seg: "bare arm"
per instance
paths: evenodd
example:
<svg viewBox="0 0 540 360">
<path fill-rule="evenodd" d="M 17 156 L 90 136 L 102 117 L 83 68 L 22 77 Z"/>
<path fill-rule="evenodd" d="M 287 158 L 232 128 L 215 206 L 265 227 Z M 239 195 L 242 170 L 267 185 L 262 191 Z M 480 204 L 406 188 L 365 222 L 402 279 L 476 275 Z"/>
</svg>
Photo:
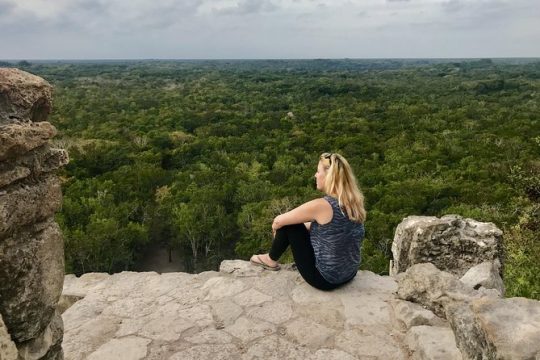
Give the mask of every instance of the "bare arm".
<svg viewBox="0 0 540 360">
<path fill-rule="evenodd" d="M 304 224 L 307 230 L 310 231 L 311 223 L 312 222 L 305 222 Z"/>
<path fill-rule="evenodd" d="M 316 199 L 303 204 L 296 208 L 286 213 L 277 216 L 273 221 L 272 228 L 274 232 L 285 225 L 297 224 L 309 222 L 315 220 L 320 223 L 324 223 L 330 221 L 332 217 L 332 209 L 330 204 L 325 199 L 319 198 L 321 199 Z"/>
</svg>

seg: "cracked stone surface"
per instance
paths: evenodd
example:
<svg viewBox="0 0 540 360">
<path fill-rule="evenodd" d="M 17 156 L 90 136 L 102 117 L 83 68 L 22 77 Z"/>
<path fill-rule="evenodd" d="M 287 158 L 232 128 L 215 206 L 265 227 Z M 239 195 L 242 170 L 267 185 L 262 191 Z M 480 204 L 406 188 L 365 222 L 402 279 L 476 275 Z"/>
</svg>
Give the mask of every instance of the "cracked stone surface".
<svg viewBox="0 0 540 360">
<path fill-rule="evenodd" d="M 273 272 L 252 266 L 248 261 L 232 260 L 222 262 L 219 272 L 211 271 L 198 274 L 172 273 L 165 274 L 125 272 L 113 275 L 90 273 L 77 278 L 67 274 L 64 284 L 63 296 L 78 300 L 63 312 L 65 327 L 63 347 L 66 360 L 93 359 L 250 359 L 371 359 L 411 359 L 412 350 L 408 348 L 406 338 L 408 329 L 396 318 L 395 297 L 397 286 L 393 278 L 361 270 L 352 282 L 338 289 L 328 292 L 320 291 L 308 285 L 294 268 L 285 266 L 281 271 Z"/>
</svg>

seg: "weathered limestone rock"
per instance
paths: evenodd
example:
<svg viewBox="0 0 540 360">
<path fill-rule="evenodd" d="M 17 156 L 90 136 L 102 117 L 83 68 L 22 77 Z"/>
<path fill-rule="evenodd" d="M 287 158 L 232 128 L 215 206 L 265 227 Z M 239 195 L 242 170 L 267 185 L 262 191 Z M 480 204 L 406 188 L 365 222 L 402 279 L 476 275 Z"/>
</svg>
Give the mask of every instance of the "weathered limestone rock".
<svg viewBox="0 0 540 360">
<path fill-rule="evenodd" d="M 27 225 L 44 221 L 53 216 L 55 212 L 60 209 L 62 200 L 61 187 L 60 183 L 57 177 L 51 175 L 47 175 L 38 182 L 32 185 L 21 184 L 16 186 L 9 191 L 4 193 L 0 192 L 0 238 L 8 236 L 17 230 Z"/>
<path fill-rule="evenodd" d="M 68 359 L 111 358 L 118 355 L 116 344 L 123 348 L 125 338 L 133 345 L 126 358 L 141 359 L 198 359 L 202 358 L 233 359 L 449 359 L 534 359 L 538 352 L 536 341 L 540 325 L 540 310 L 536 307 L 539 302 L 523 299 L 502 299 L 486 297 L 480 292 L 469 288 L 451 274 L 441 271 L 431 264 L 417 264 L 398 276 L 396 281 L 390 277 L 379 276 L 367 271 L 360 271 L 351 283 L 330 292 L 320 291 L 306 284 L 295 270 L 284 270 L 277 272 L 264 271 L 238 260 L 222 264 L 223 272 L 207 272 L 199 274 L 171 273 L 159 275 L 155 273 L 86 274 L 79 278 L 68 274 L 64 283 L 64 296 L 75 296 L 81 298 L 64 312 L 65 331 L 64 350 Z M 416 304 L 395 299 L 395 290 L 401 296 L 427 304 L 450 320 L 450 324 Z"/>
<path fill-rule="evenodd" d="M 18 351 L 9 334 L 3 321 L 1 314 L 0 315 L 0 359 L 5 360 L 16 360 L 18 355 Z"/>
<path fill-rule="evenodd" d="M 433 264 L 415 264 L 404 273 L 397 276 L 398 286 L 398 297 L 417 302 L 429 308 L 439 315 L 447 319 L 453 331 L 457 345 L 463 355 L 470 359 L 534 359 L 540 355 L 540 301 L 521 298 L 502 299 L 491 296 L 486 296 L 485 292 L 471 289 L 450 274 L 439 270 Z"/>
<path fill-rule="evenodd" d="M 32 123 L 14 124 L 0 125 L 0 161 L 26 154 L 27 152 L 44 144 L 51 138 L 55 136 L 57 132 L 54 126 L 47 122 L 41 122 L 39 123 Z"/>
<path fill-rule="evenodd" d="M 440 317 L 445 318 L 445 306 L 454 302 L 459 302 L 466 301 L 475 296 L 478 296 L 474 291 L 469 289 L 451 274 L 437 269 L 433 264 L 428 263 L 413 265 L 404 273 L 397 276 L 398 288 L 397 294 L 398 298 L 418 303 L 426 307 Z"/>
<path fill-rule="evenodd" d="M 502 259 L 502 232 L 493 223 L 484 223 L 454 215 L 448 215 L 440 218 L 420 216 L 408 216 L 397 226 L 392 247 L 393 258 L 391 275 L 395 275 L 418 263 L 433 263 L 438 269 L 449 272 L 460 277 L 464 275 L 467 270 L 481 262 Z"/>
<path fill-rule="evenodd" d="M 274 334 L 275 335 L 266 336 L 259 339 L 246 349 L 244 346 L 240 345 L 240 352 L 244 352 L 241 355 L 231 359 L 253 360 L 258 359 L 270 359 L 274 360 L 285 359 L 309 359 L 310 354 L 310 350 L 291 341 L 285 337 Z"/>
<path fill-rule="evenodd" d="M 63 324 L 61 316 L 57 312 L 54 316 L 52 320 L 42 333 L 38 336 L 28 341 L 19 344 L 18 348 L 19 350 L 19 357 L 26 360 L 51 359 L 63 359 L 63 354 L 61 346 L 63 335 Z"/>
<path fill-rule="evenodd" d="M 14 340 L 18 342 L 24 342 L 37 336 L 50 322 L 53 315 L 62 290 L 64 269 L 64 260 L 63 243 L 59 226 L 52 220 L 32 226 L 0 241 L 0 279 L 9 279 L 9 281 L 0 281 L 0 304 L 5 322 Z"/>
<path fill-rule="evenodd" d="M 411 360 L 461 360 L 462 356 L 456 345 L 454 335 L 451 329 L 446 327 L 418 326 L 413 326 L 408 332 L 406 338 L 406 342 L 409 348 L 413 353 Z"/>
<path fill-rule="evenodd" d="M 394 309 L 395 318 L 407 329 L 415 326 L 426 325 L 441 327 L 445 326 L 444 320 L 440 318 L 430 311 L 417 304 L 407 301 L 395 300 L 391 302 Z"/>
<path fill-rule="evenodd" d="M 336 331 L 325 326 L 305 318 L 297 318 L 284 326 L 286 333 L 297 343 L 301 345 L 306 346 L 312 349 L 318 349 L 329 346 L 331 344 L 330 339 L 335 335 Z"/>
<path fill-rule="evenodd" d="M 259 276 L 264 270 L 263 268 L 251 266 L 251 264 L 241 260 L 223 260 L 220 265 L 219 271 L 225 273 L 234 274 L 235 277 L 242 277 Z"/>
<path fill-rule="evenodd" d="M 0 125 L 6 124 L 15 121 L 27 121 L 40 122 L 46 120 L 51 109 L 51 103 L 52 89 L 48 82 L 39 77 L 17 69 L 9 68 L 0 68 Z"/>
<path fill-rule="evenodd" d="M 81 297 L 62 314 L 65 324 L 64 349 L 67 359 L 111 358 L 119 355 L 115 347 L 124 339 L 151 339 L 146 343 L 139 341 L 133 344 L 134 355 L 127 351 L 129 358 L 140 359 L 324 359 L 406 359 L 406 347 L 402 340 L 406 331 L 394 327 L 389 302 L 394 299 L 396 284 L 392 278 L 379 276 L 367 271 L 360 271 L 354 280 L 343 287 L 330 292 L 314 289 L 302 280 L 297 271 L 287 270 L 276 272 L 265 271 L 244 261 L 222 262 L 223 272 L 207 272 L 199 274 L 169 273 L 159 275 L 155 273 L 86 274 L 78 278 L 71 275 L 66 276 L 63 295 Z"/>
<path fill-rule="evenodd" d="M 349 330 L 343 331 L 335 340 L 337 349 L 342 350 L 360 359 L 373 359 L 382 360 L 386 359 L 405 360 L 406 358 L 404 347 L 393 333 L 384 328 L 364 327 L 356 327 Z"/>
<path fill-rule="evenodd" d="M 53 125 L 45 121 L 51 109 L 51 86 L 43 79 L 16 69 L 0 69 L 0 311 L 7 331 L 18 349 L 18 360 L 49 359 L 63 359 L 62 349 L 63 327 L 60 315 L 55 313 L 64 278 L 64 263 L 63 242 L 59 227 L 54 221 L 54 215 L 61 205 L 61 189 L 59 180 L 52 172 L 69 162 L 65 150 L 51 148 L 47 142 L 57 133 Z"/>
<path fill-rule="evenodd" d="M 18 166 L 12 166 L 4 171 L 0 173 L 0 188 L 6 185 L 8 185 L 20 179 L 26 178 L 31 173 L 30 169 L 24 167 Z M 3 167 L 4 163 L 0 164 L 0 168 Z"/>
<path fill-rule="evenodd" d="M 504 295 L 504 284 L 502 279 L 500 276 L 500 264 L 498 259 L 494 261 L 487 261 L 473 267 L 466 272 L 460 279 L 460 281 L 470 288 L 476 290 L 482 287 L 486 289 L 493 289 L 497 290 L 500 296 Z"/>
<path fill-rule="evenodd" d="M 522 298 L 499 299 L 487 297 L 471 300 L 471 304 L 453 304 L 447 311 L 450 323 L 455 333 L 457 343 L 462 352 L 472 359 L 480 358 L 485 359 L 510 359 L 515 360 L 536 359 L 540 358 L 540 305 L 540 301 Z"/>
</svg>

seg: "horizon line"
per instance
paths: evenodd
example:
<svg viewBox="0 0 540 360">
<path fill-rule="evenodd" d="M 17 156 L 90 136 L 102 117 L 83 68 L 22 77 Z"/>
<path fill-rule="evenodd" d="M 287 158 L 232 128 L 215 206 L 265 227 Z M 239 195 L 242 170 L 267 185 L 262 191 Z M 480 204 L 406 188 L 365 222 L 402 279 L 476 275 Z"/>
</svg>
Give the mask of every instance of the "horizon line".
<svg viewBox="0 0 540 360">
<path fill-rule="evenodd" d="M 359 58 L 353 57 L 336 57 L 290 58 L 206 58 L 124 58 L 20 58 L 0 59 L 0 61 L 78 61 L 242 61 L 293 60 L 466 60 L 489 59 L 540 59 L 540 56 L 498 56 L 494 57 L 484 56 L 479 57 L 367 57 Z"/>
</svg>

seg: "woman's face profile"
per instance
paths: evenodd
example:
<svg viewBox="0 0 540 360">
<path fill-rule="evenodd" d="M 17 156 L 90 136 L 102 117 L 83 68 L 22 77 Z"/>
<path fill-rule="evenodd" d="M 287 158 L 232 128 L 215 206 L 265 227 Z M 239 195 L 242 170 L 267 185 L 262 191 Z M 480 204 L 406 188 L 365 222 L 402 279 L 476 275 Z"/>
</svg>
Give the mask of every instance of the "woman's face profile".
<svg viewBox="0 0 540 360">
<path fill-rule="evenodd" d="M 316 186 L 317 190 L 323 191 L 324 189 L 324 185 L 325 181 L 326 171 L 324 167 L 320 161 L 319 162 L 317 167 L 317 171 L 315 174 L 316 182 Z"/>
</svg>

